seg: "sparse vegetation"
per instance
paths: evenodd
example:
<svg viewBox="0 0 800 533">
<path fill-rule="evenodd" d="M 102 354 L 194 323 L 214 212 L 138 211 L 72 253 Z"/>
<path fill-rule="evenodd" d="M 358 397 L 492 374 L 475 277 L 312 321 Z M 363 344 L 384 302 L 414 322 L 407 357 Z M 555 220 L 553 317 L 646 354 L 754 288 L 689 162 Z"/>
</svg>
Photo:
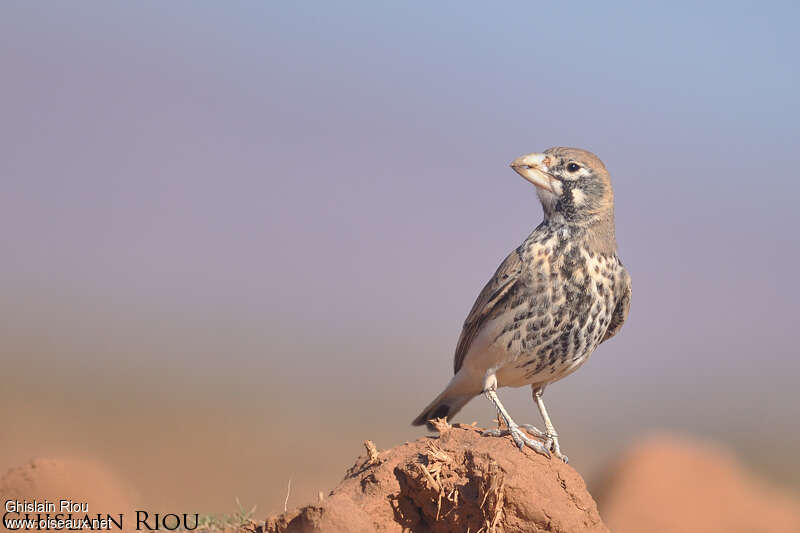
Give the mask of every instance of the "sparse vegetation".
<svg viewBox="0 0 800 533">
<path fill-rule="evenodd" d="M 237 510 L 229 514 L 215 514 L 199 515 L 198 520 L 197 528 L 190 531 L 194 532 L 211 533 L 218 533 L 251 532 L 256 530 L 261 524 L 254 520 L 255 511 L 257 507 L 255 505 L 247 510 L 236 497 Z"/>
</svg>

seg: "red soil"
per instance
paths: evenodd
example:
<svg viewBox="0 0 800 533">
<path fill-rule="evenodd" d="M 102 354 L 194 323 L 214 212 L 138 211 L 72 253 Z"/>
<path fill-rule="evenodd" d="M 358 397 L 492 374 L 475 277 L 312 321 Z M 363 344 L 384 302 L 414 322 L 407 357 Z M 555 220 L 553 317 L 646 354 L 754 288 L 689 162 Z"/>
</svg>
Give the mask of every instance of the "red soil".
<svg viewBox="0 0 800 533">
<path fill-rule="evenodd" d="M 640 443 L 623 456 L 597 493 L 602 516 L 615 533 L 635 533 L 651 531 L 662 533 L 686 533 L 693 532 L 716 533 L 758 532 L 765 533 L 800 533 L 800 505 L 796 497 L 766 484 L 752 475 L 727 451 L 708 444 L 703 444 L 668 436 L 654 436 Z"/>
<path fill-rule="evenodd" d="M 459 425 L 444 430 L 439 437 L 428 437 L 381 452 L 360 457 L 337 488 L 320 502 L 269 518 L 263 531 L 271 533 L 298 532 L 425 532 L 440 533 L 457 531 L 550 532 L 607 532 L 583 480 L 575 470 L 557 459 L 548 459 L 528 449 L 519 451 L 508 438 L 482 438 L 477 427 Z"/>
</svg>

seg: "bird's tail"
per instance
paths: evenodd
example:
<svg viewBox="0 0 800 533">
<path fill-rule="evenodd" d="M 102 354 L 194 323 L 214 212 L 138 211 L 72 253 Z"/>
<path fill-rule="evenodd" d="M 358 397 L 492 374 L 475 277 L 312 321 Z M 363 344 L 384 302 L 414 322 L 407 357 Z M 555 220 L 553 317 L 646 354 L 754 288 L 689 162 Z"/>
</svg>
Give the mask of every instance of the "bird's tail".
<svg viewBox="0 0 800 533">
<path fill-rule="evenodd" d="M 412 425 L 417 426 L 424 425 L 430 420 L 436 418 L 446 418 L 448 421 L 464 407 L 477 393 L 464 393 L 464 391 L 455 391 L 452 383 L 440 394 L 413 420 Z"/>
</svg>

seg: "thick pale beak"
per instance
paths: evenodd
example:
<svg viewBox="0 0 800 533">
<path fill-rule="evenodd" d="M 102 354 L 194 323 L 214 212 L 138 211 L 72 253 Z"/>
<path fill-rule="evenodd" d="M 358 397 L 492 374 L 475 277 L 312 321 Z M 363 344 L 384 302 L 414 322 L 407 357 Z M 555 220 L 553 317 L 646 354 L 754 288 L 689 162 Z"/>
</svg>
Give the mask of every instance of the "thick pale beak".
<svg viewBox="0 0 800 533">
<path fill-rule="evenodd" d="M 557 195 L 562 194 L 562 189 L 560 181 L 551 175 L 548 171 L 548 165 L 551 159 L 546 154 L 540 153 L 531 153 L 522 156 L 511 162 L 510 166 L 521 176 L 539 188 L 550 192 Z"/>
</svg>

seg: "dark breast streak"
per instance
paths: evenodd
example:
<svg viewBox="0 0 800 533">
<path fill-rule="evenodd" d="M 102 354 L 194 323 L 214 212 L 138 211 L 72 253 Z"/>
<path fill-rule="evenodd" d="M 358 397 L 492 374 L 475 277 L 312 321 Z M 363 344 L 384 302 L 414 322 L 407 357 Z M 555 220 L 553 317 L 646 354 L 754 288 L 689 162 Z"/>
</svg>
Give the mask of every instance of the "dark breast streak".
<svg viewBox="0 0 800 533">
<path fill-rule="evenodd" d="M 590 252 L 582 243 L 579 235 L 571 235 L 567 229 L 554 229 L 541 225 L 518 249 L 524 266 L 521 278 L 507 302 L 504 312 L 510 314 L 510 319 L 496 339 L 509 353 L 512 364 L 525 376 L 518 376 L 526 382 L 548 382 L 557 380 L 575 370 L 591 353 L 603 339 L 616 305 L 621 265 L 616 255 L 610 257 Z"/>
</svg>

